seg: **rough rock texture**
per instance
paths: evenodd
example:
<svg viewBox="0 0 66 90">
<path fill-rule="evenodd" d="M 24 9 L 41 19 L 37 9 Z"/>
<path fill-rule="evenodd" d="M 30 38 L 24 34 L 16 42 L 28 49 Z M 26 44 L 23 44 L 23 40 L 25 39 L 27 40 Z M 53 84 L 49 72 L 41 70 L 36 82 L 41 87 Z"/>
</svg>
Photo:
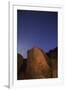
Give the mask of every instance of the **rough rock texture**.
<svg viewBox="0 0 66 90">
<path fill-rule="evenodd" d="M 28 56 L 27 63 L 26 74 L 26 78 L 29 79 L 34 79 L 47 78 L 51 77 L 50 67 L 49 66 L 47 62 L 48 60 L 46 59 L 48 59 L 47 55 L 43 52 L 44 51 L 39 48 L 32 48 L 32 49 L 28 51 Z"/>
</svg>

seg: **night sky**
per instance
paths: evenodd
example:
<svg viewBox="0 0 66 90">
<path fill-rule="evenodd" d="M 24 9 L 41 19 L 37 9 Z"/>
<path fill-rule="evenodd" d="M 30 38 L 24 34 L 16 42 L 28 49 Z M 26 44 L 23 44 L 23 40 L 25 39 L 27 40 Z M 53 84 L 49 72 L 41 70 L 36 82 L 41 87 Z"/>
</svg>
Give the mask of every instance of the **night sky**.
<svg viewBox="0 0 66 90">
<path fill-rule="evenodd" d="M 57 24 L 58 20 L 57 22 L 58 18 L 58 13 L 56 12 L 41 11 L 37 11 L 21 10 L 17 10 L 17 52 L 20 53 L 25 59 L 27 56 L 27 51 L 31 48 L 36 47 L 41 48 L 46 52 L 47 52 L 51 49 L 55 48 L 57 45 L 57 35 L 58 31 L 57 28 L 58 28 L 57 26 L 58 22 Z"/>
</svg>

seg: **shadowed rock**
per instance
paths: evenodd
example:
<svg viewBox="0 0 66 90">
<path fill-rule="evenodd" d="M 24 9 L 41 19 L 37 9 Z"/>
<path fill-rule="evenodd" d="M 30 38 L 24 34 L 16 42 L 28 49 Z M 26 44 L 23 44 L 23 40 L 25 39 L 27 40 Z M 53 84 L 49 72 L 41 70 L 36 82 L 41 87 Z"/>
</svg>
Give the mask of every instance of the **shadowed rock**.
<svg viewBox="0 0 66 90">
<path fill-rule="evenodd" d="M 17 79 L 20 80 L 25 78 L 24 75 L 25 77 L 24 73 L 25 74 L 27 62 L 27 59 L 24 59 L 22 55 L 18 54 L 17 55 Z"/>
<path fill-rule="evenodd" d="M 23 56 L 19 54 L 17 54 L 17 72 L 19 72 L 21 67 L 23 63 Z"/>
<path fill-rule="evenodd" d="M 22 72 L 23 60 L 23 56 L 19 54 L 17 54 L 17 78 L 18 80 L 23 78 L 21 78 L 22 76 L 21 74 Z"/>
<path fill-rule="evenodd" d="M 52 72 L 52 78 L 57 78 L 58 76 L 58 51 L 57 47 L 53 49 L 48 52 L 47 54 L 49 58 L 51 70 Z"/>
<path fill-rule="evenodd" d="M 48 57 L 47 56 L 44 52 L 42 52 L 44 51 L 39 48 L 32 48 L 32 49 L 28 51 L 28 57 L 27 62 L 26 75 L 27 75 L 26 78 L 29 79 L 34 79 L 47 78 L 51 77 L 50 68 L 47 62 Z"/>
</svg>

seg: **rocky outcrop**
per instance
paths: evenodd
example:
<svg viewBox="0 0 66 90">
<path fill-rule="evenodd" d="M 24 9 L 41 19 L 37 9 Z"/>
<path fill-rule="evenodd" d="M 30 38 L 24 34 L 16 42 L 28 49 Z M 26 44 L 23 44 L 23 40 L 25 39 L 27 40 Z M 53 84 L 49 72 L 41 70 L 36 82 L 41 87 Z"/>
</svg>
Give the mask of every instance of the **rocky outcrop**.
<svg viewBox="0 0 66 90">
<path fill-rule="evenodd" d="M 27 62 L 27 59 L 24 59 L 22 55 L 18 54 L 17 55 L 17 79 L 20 80 L 25 78 L 25 74 Z"/>
<path fill-rule="evenodd" d="M 33 48 L 29 50 L 28 53 L 27 66 L 26 71 L 27 79 L 34 79 L 47 78 L 51 77 L 50 67 L 49 66 L 47 62 L 48 60 L 47 61 L 48 57 L 44 52 L 42 52 L 44 51 L 39 48 Z"/>
<path fill-rule="evenodd" d="M 57 78 L 58 76 L 58 51 L 57 47 L 53 49 L 48 52 L 47 54 L 49 58 L 50 63 L 49 61 L 50 64 L 49 64 L 51 68 L 52 76 L 52 78 Z"/>
<path fill-rule="evenodd" d="M 21 67 L 23 63 L 23 56 L 19 54 L 17 54 L 17 74 L 19 72 Z"/>
<path fill-rule="evenodd" d="M 49 78 L 57 78 L 58 76 L 58 60 L 57 55 L 58 57 L 57 53 L 58 55 L 57 50 L 57 48 L 54 49 L 49 51 L 50 52 L 46 53 L 40 48 L 34 48 L 30 49 L 27 53 L 27 59 L 24 59 L 22 55 L 18 54 L 17 55 L 17 78 L 18 80 L 29 79 L 34 79 Z"/>
</svg>

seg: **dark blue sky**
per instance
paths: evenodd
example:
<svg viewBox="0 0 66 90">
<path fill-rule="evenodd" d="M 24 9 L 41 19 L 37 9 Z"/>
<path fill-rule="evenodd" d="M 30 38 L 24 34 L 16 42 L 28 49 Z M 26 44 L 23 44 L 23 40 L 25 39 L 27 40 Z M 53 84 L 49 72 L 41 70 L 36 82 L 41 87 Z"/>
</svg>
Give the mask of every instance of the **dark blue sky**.
<svg viewBox="0 0 66 90">
<path fill-rule="evenodd" d="M 57 26 L 58 22 L 57 24 L 58 20 L 57 22 L 58 18 L 58 13 L 56 12 L 40 11 L 37 11 L 17 10 L 17 52 L 23 55 L 24 59 L 25 58 L 27 57 L 27 53 L 28 49 L 35 47 L 37 47 L 41 48 L 46 52 L 47 52 L 51 49 L 55 48 L 57 45 L 57 35 L 58 31 L 57 28 L 58 28 Z"/>
</svg>

